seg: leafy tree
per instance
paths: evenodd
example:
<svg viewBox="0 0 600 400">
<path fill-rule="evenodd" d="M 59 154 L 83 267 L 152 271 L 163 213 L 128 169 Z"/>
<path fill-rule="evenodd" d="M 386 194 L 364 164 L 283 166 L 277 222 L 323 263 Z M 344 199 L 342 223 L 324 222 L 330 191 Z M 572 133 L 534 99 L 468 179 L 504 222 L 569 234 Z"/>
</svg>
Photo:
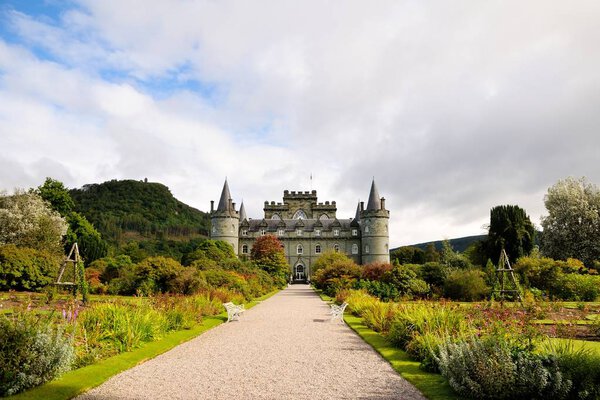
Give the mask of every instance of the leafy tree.
<svg viewBox="0 0 600 400">
<path fill-rule="evenodd" d="M 170 282 L 176 278 L 179 274 L 183 272 L 184 267 L 176 261 L 170 258 L 162 257 L 150 257 L 137 264 L 134 268 L 134 273 L 136 282 L 135 286 L 140 293 L 147 295 L 158 293 L 164 293 L 169 291 L 170 287 Z"/>
<path fill-rule="evenodd" d="M 345 254 L 331 250 L 323 252 L 313 263 L 311 267 L 312 267 L 312 276 L 319 270 L 339 262 L 344 263 L 351 261 Z"/>
<path fill-rule="evenodd" d="M 400 264 L 421 264 L 425 263 L 426 255 L 424 251 L 417 247 L 411 246 L 403 246 L 391 252 L 391 258 L 392 262 L 396 261 Z"/>
<path fill-rule="evenodd" d="M 26 247 L 48 251 L 54 254 L 62 254 L 61 240 L 67 231 L 67 224 L 58 212 L 52 210 L 40 196 L 34 193 L 26 193 L 18 190 L 13 196 L 0 194 L 0 245 L 7 244 L 14 244 L 21 247 Z"/>
<path fill-rule="evenodd" d="M 426 245 L 425 254 L 425 262 L 438 262 L 440 259 L 440 255 L 435 246 L 433 243 L 429 243 Z"/>
<path fill-rule="evenodd" d="M 182 259 L 182 265 L 189 265 L 194 261 L 206 259 L 218 262 L 225 261 L 223 260 L 236 258 L 232 246 L 226 242 L 207 239 L 204 239 L 196 245 L 194 250 L 184 255 Z"/>
<path fill-rule="evenodd" d="M 60 181 L 47 177 L 45 183 L 37 189 L 37 193 L 52 206 L 53 209 L 58 212 L 67 220 L 69 227 L 65 240 L 65 251 L 69 251 L 73 244 L 77 243 L 82 257 L 87 264 L 99 258 L 106 256 L 108 251 L 108 244 L 102 239 L 100 234 L 86 218 L 77 212 L 73 211 L 74 203 L 69 192 Z"/>
<path fill-rule="evenodd" d="M 284 247 L 279 239 L 272 235 L 265 235 L 256 239 L 251 251 L 251 259 L 257 266 L 274 277 L 278 285 L 283 286 L 287 282 L 290 275 L 290 269 L 284 253 Z"/>
<path fill-rule="evenodd" d="M 487 257 L 497 264 L 498 262 L 501 250 L 504 248 L 510 260 L 514 262 L 520 257 L 528 255 L 534 247 L 535 235 L 535 228 L 525 210 L 516 205 L 500 205 L 491 209 L 490 214 L 490 223 L 488 232 Z"/>
<path fill-rule="evenodd" d="M 445 239 L 442 243 L 442 251 L 440 257 L 440 262 L 449 268 L 459 269 L 463 269 L 470 268 L 471 266 L 469 259 L 464 255 L 454 251 L 449 241 Z"/>
<path fill-rule="evenodd" d="M 389 277 L 389 282 L 393 284 L 398 290 L 401 295 L 405 295 L 423 297 L 430 291 L 429 285 L 423 280 L 418 278 L 416 272 L 408 265 L 394 265 Z"/>
<path fill-rule="evenodd" d="M 598 187 L 590 183 L 584 178 L 577 179 L 568 178 L 559 181 L 553 186 L 549 188 L 545 200 L 545 205 L 549 215 L 542 217 L 543 232 L 542 237 L 542 252 L 547 256 L 557 259 L 577 258 L 583 261 L 586 266 L 591 267 L 595 260 L 600 260 L 600 191 Z"/>
</svg>

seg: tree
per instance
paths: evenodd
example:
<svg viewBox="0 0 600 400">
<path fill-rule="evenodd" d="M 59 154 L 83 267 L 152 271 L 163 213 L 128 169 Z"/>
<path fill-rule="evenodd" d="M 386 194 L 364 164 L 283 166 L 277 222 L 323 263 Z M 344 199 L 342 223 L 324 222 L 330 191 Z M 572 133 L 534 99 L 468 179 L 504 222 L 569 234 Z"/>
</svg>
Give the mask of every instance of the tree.
<svg viewBox="0 0 600 400">
<path fill-rule="evenodd" d="M 258 238 L 253 245 L 251 252 L 251 259 L 256 265 L 274 277 L 277 285 L 282 286 L 287 282 L 290 274 L 290 269 L 284 253 L 283 245 L 279 239 L 272 235 L 266 235 Z"/>
<path fill-rule="evenodd" d="M 494 263 L 498 263 L 501 250 L 504 248 L 510 260 L 515 261 L 520 257 L 528 255 L 533 248 L 535 237 L 535 228 L 525 210 L 516 205 L 500 205 L 491 209 L 490 214 L 490 223 L 488 232 L 487 255 Z"/>
<path fill-rule="evenodd" d="M 418 247 L 410 246 L 403 246 L 391 252 L 391 261 L 397 260 L 399 264 L 421 264 L 425 263 L 425 252 Z"/>
<path fill-rule="evenodd" d="M 321 254 L 314 262 L 311 267 L 313 276 L 319 270 L 339 262 L 346 262 L 351 261 L 345 254 L 331 250 L 328 250 Z"/>
<path fill-rule="evenodd" d="M 22 247 L 27 247 L 39 250 L 44 250 L 54 254 L 63 254 L 61 242 L 67 231 L 67 224 L 57 211 L 52 210 L 46 202 L 36 193 L 17 191 L 13 196 L 0 194 L 0 245 L 11 244 Z"/>
<path fill-rule="evenodd" d="M 49 203 L 54 210 L 67 220 L 69 227 L 65 240 L 65 250 L 68 251 L 74 243 L 77 241 L 82 258 L 88 263 L 107 255 L 108 250 L 108 246 L 99 233 L 89 221 L 82 215 L 74 211 L 74 203 L 69 192 L 60 181 L 48 177 L 42 186 L 38 187 L 37 192 L 41 197 Z"/>
<path fill-rule="evenodd" d="M 554 186 L 550 187 L 545 198 L 545 205 L 549 215 L 542 217 L 541 223 L 543 228 L 542 241 L 542 251 L 546 256 L 557 259 L 577 258 L 583 261 L 586 266 L 591 267 L 595 260 L 600 260 L 600 191 L 597 186 L 590 183 L 584 178 L 577 179 L 567 178 L 557 182 Z"/>
</svg>

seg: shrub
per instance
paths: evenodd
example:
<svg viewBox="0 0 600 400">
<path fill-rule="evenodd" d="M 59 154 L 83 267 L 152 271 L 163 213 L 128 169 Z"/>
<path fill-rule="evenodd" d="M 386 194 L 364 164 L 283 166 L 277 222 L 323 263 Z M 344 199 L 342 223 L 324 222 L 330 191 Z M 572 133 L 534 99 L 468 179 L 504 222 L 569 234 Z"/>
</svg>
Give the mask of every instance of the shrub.
<svg viewBox="0 0 600 400">
<path fill-rule="evenodd" d="M 219 288 L 224 288 L 235 291 L 243 295 L 245 299 L 250 299 L 249 289 L 245 279 L 239 274 L 235 272 L 219 269 L 210 269 L 212 270 L 201 271 L 200 273 L 210 287 Z"/>
<path fill-rule="evenodd" d="M 148 295 L 156 293 L 166 293 L 169 289 L 169 282 L 176 277 L 183 271 L 183 267 L 176 261 L 170 258 L 160 256 L 158 257 L 150 257 L 145 259 L 136 265 L 133 270 L 134 274 L 135 284 L 136 291 L 144 295 Z"/>
<path fill-rule="evenodd" d="M 362 311 L 361 315 L 364 319 L 365 324 L 376 332 L 387 333 L 393 320 L 395 312 L 397 307 L 395 303 L 385 302 L 375 300 L 366 306 Z"/>
<path fill-rule="evenodd" d="M 364 266 L 362 272 L 362 279 L 365 280 L 376 281 L 380 281 L 385 274 L 390 273 L 392 269 L 392 265 L 388 263 L 374 262 Z"/>
<path fill-rule="evenodd" d="M 394 265 L 388 279 L 397 289 L 400 295 L 415 296 L 422 297 L 429 292 L 429 285 L 425 282 L 417 277 L 415 270 L 412 265 Z"/>
<path fill-rule="evenodd" d="M 449 274 L 444 285 L 444 295 L 449 298 L 456 300 L 467 301 L 476 301 L 484 299 L 489 294 L 490 289 L 486 284 L 484 279 L 485 275 L 482 271 L 476 270 L 455 270 Z"/>
<path fill-rule="evenodd" d="M 558 366 L 564 377 L 573 384 L 566 398 L 576 400 L 594 400 L 600 398 L 600 355 L 584 347 L 576 349 L 572 341 L 556 342 L 547 343 L 545 351 L 551 357 L 555 358 Z"/>
<path fill-rule="evenodd" d="M 44 251 L 27 248 L 19 248 L 11 244 L 10 245 L 0 246 L 0 290 L 37 290 L 51 283 L 55 280 L 59 267 L 59 261 L 57 257 Z"/>
<path fill-rule="evenodd" d="M 558 294 L 563 300 L 584 301 L 595 301 L 600 295 L 600 276 L 572 274 L 564 274 L 560 280 L 559 286 L 560 288 Z"/>
<path fill-rule="evenodd" d="M 187 295 L 194 294 L 207 287 L 207 282 L 204 276 L 197 270 L 191 267 L 186 267 L 178 275 L 168 282 L 168 292 Z"/>
<path fill-rule="evenodd" d="M 481 399 L 500 399 L 514 400 L 521 399 L 526 400 L 548 398 L 557 399 L 564 398 L 570 388 L 570 381 L 564 378 L 554 360 L 519 349 L 512 348 L 508 343 L 496 337 L 488 337 L 483 339 L 476 339 L 455 343 L 449 343 L 441 346 L 438 364 L 442 374 L 448 379 L 450 385 L 457 393 L 466 398 Z"/>
<path fill-rule="evenodd" d="M 378 281 L 362 280 L 357 283 L 357 288 L 366 290 L 370 294 L 377 297 L 383 301 L 387 301 L 394 300 L 398 298 L 400 294 L 396 286 L 390 283 Z"/>
<path fill-rule="evenodd" d="M 69 369 L 74 354 L 72 341 L 63 335 L 61 330 L 52 326 L 49 320 L 45 320 L 28 312 L 18 312 L 10 317 L 0 315 L 0 396 L 11 395 L 46 382 L 55 378 L 61 373 Z"/>
<path fill-rule="evenodd" d="M 345 260 L 336 261 L 333 263 L 317 271 L 313 276 L 313 281 L 316 287 L 323 290 L 328 295 L 333 297 L 338 290 L 351 288 L 361 275 L 361 268 L 355 264 L 352 260 L 346 258 Z"/>
</svg>

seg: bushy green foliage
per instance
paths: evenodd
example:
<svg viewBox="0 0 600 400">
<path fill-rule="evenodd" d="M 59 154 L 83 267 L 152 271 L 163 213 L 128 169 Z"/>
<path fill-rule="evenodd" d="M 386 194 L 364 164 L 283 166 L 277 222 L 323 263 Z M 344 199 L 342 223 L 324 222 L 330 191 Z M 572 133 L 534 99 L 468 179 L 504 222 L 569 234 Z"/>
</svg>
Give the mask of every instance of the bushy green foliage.
<svg viewBox="0 0 600 400">
<path fill-rule="evenodd" d="M 53 282 L 56 278 L 60 263 L 58 257 L 43 251 L 23 247 L 19 248 L 12 244 L 10 245 L 0 246 L 0 290 L 38 290 L 47 285 Z"/>
<path fill-rule="evenodd" d="M 579 301 L 595 301 L 600 295 L 600 276 L 595 275 L 564 274 L 559 282 L 559 289 L 558 294 L 562 300 Z"/>
<path fill-rule="evenodd" d="M 337 291 L 352 288 L 362 274 L 362 269 L 349 258 L 343 254 L 344 257 L 340 257 L 336 256 L 331 263 L 326 265 L 315 273 L 312 278 L 313 282 L 317 288 L 323 290 L 327 295 L 334 296 Z M 324 256 L 329 259 L 331 257 L 326 254 L 319 257 L 317 260 Z"/>
<path fill-rule="evenodd" d="M 158 183 L 141 182 L 132 180 L 113 180 L 100 184 L 85 185 L 82 189 L 71 189 L 70 193 L 75 203 L 75 210 L 85 216 L 100 232 L 102 236 L 113 243 L 122 242 L 124 233 L 130 231 L 136 232 L 143 236 L 173 236 L 207 235 L 210 223 L 208 214 L 188 206 L 174 198 L 167 187 Z"/>
<path fill-rule="evenodd" d="M 136 291 L 141 294 L 146 295 L 169 292 L 171 288 L 171 282 L 183 271 L 183 267 L 176 261 L 172 259 L 164 257 L 150 257 L 135 265 L 134 270 Z"/>
<path fill-rule="evenodd" d="M 516 260 L 520 257 L 528 255 L 534 247 L 535 237 L 535 229 L 529 217 L 523 209 L 516 205 L 502 205 L 491 208 L 487 244 L 487 258 L 497 264 L 498 262 L 501 250 L 504 248 L 510 260 Z"/>
<path fill-rule="evenodd" d="M 394 250 L 390 253 L 390 258 L 392 262 L 396 262 L 399 264 L 421 264 L 425 263 L 425 252 L 421 249 L 417 247 L 411 246 L 404 246 L 398 248 Z"/>
<path fill-rule="evenodd" d="M 18 312 L 11 316 L 0 315 L 0 396 L 11 395 L 46 382 L 55 378 L 61 373 L 69 369 L 73 358 L 73 347 L 71 339 L 65 336 L 60 328 L 54 327 L 49 320 L 36 316 L 31 312 Z"/>
<path fill-rule="evenodd" d="M 571 382 L 562 375 L 555 360 L 516 348 L 511 347 L 509 343 L 497 337 L 489 337 L 482 339 L 475 338 L 457 343 L 448 343 L 441 346 L 438 361 L 439 368 L 451 386 L 457 393 L 465 398 L 474 399 L 522 400 L 541 399 L 557 399 L 564 398 L 571 388 Z"/>
<path fill-rule="evenodd" d="M 572 400 L 595 400 L 600 399 L 600 355 L 585 348 L 576 348 L 571 341 L 566 342 L 555 342 L 550 344 L 544 349 L 544 353 L 555 360 L 565 380 L 571 381 L 571 388 L 567 395 L 561 398 Z M 555 397 L 560 400 L 560 397 Z"/>
<path fill-rule="evenodd" d="M 491 292 L 485 281 L 485 275 L 482 271 L 474 269 L 468 270 L 457 270 L 450 272 L 444 283 L 444 295 L 448 298 L 455 300 L 468 301 L 476 301 L 484 299 Z"/>
<path fill-rule="evenodd" d="M 374 280 L 361 280 L 357 282 L 356 287 L 358 289 L 362 289 L 366 291 L 371 295 L 375 296 L 380 299 L 384 301 L 396 300 L 400 297 L 400 293 L 397 287 L 391 283 Z"/>
<path fill-rule="evenodd" d="M 429 284 L 418 278 L 414 268 L 409 265 L 394 265 L 387 280 L 397 288 L 400 295 L 419 297 L 424 297 L 429 293 L 430 289 Z"/>
</svg>

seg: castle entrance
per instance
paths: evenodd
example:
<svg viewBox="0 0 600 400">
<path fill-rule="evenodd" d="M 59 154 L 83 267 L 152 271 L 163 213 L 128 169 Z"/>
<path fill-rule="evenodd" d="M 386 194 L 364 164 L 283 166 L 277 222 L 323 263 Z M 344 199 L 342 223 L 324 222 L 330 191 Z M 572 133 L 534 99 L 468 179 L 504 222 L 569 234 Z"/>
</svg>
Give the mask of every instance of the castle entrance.
<svg viewBox="0 0 600 400">
<path fill-rule="evenodd" d="M 307 281 L 305 266 L 301 264 L 299 264 L 294 267 L 293 279 L 294 283 L 306 283 Z"/>
</svg>

